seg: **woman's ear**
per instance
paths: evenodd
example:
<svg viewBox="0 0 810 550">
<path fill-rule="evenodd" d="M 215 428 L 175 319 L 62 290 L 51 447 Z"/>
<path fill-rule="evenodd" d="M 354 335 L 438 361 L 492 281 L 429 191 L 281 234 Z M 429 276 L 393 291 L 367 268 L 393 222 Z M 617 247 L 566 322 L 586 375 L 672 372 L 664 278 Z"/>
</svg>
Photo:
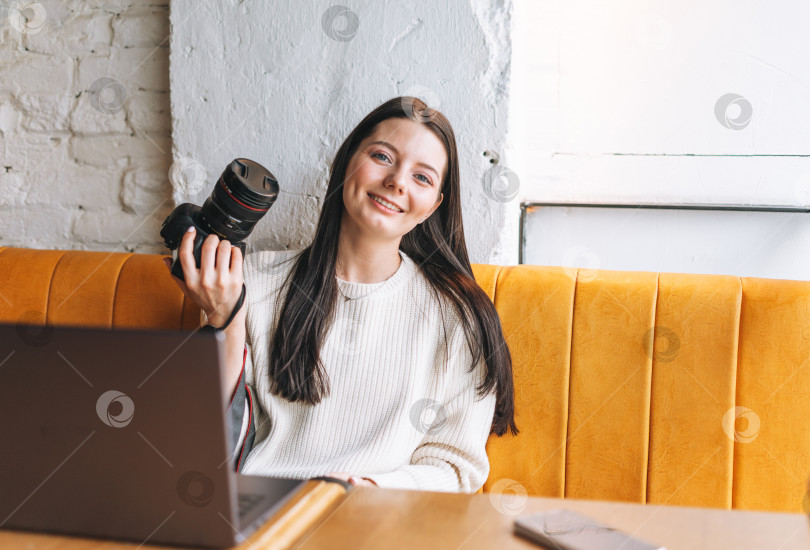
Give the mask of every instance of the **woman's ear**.
<svg viewBox="0 0 810 550">
<path fill-rule="evenodd" d="M 434 213 L 441 203 L 443 199 L 443 194 L 440 193 L 440 194 L 434 206 L 427 215 L 420 219 L 418 223 L 422 223 Z"/>
<path fill-rule="evenodd" d="M 441 203 L 443 199 L 443 193 L 440 193 L 437 199 L 437 201 L 432 210 L 431 209 L 431 214 L 435 211 L 436 207 L 437 209 Z"/>
<path fill-rule="evenodd" d="M 441 203 L 443 199 L 443 195 L 441 192 L 436 202 L 433 207 L 430 211 L 420 222 L 423 221 L 431 216 L 439 206 Z"/>
</svg>

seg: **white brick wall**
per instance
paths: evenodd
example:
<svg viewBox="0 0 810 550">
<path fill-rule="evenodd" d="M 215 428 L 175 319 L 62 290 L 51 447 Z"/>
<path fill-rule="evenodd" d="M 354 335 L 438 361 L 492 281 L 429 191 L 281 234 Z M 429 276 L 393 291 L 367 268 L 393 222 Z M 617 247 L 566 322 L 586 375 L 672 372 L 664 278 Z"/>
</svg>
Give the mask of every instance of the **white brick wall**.
<svg viewBox="0 0 810 550">
<path fill-rule="evenodd" d="M 169 2 L 80 0 L 43 0 L 20 12 L 12 8 L 14 0 L 0 0 L 0 221 L 0 246 L 168 253 L 159 235 L 160 225 L 173 206 L 168 175 L 171 163 L 171 122 L 169 92 Z"/>
</svg>

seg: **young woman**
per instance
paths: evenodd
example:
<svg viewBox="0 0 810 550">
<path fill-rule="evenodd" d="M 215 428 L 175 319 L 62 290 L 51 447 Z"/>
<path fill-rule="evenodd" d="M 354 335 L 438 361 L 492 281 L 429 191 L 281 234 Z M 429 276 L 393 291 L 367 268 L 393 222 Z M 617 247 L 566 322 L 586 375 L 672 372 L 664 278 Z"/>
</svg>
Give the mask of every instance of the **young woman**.
<svg viewBox="0 0 810 550">
<path fill-rule="evenodd" d="M 199 270 L 192 256 L 193 233 L 186 234 L 179 250 L 186 283 L 174 279 L 203 312 L 203 320 L 218 328 L 232 318 L 225 330 L 229 395 L 224 396 L 235 427 L 235 468 L 242 473 L 303 479 L 327 474 L 358 484 L 429 490 L 474 492 L 482 486 L 490 470 L 485 448 L 488 434 L 516 434 L 511 359 L 493 303 L 473 279 L 462 226 L 458 156 L 453 129 L 444 115 L 412 97 L 391 99 L 368 114 L 343 142 L 332 165 L 329 182 L 312 245 L 300 251 L 248 253 L 243 261 L 240 250 L 212 235 L 204 241 Z M 234 315 L 244 282 L 246 289 L 245 305 Z"/>
</svg>

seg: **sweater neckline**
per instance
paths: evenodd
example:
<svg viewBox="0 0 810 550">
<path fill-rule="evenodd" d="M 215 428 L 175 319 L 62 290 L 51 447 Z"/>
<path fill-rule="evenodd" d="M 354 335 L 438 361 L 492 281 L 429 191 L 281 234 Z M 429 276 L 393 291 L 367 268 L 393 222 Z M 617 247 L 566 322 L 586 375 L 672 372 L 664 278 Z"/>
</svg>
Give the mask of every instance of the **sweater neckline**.
<svg viewBox="0 0 810 550">
<path fill-rule="evenodd" d="M 394 292 L 398 288 L 408 281 L 416 271 L 417 267 L 411 258 L 401 250 L 398 250 L 401 260 L 400 265 L 395 273 L 390 277 L 384 281 L 376 283 L 359 283 L 346 281 L 336 276 L 336 281 L 338 285 L 340 292 L 339 298 L 343 298 L 343 301 L 356 300 L 368 298 L 369 299 L 387 296 Z"/>
</svg>

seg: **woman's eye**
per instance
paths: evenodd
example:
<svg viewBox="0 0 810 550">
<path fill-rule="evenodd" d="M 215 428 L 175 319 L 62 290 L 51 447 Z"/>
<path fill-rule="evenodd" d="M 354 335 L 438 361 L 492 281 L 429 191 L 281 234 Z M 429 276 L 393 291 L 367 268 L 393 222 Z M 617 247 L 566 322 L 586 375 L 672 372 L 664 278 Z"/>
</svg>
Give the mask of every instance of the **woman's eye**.
<svg viewBox="0 0 810 550">
<path fill-rule="evenodd" d="M 381 158 L 381 160 L 389 160 L 387 156 L 383 153 L 379 152 L 375 152 L 371 154 L 371 156 L 377 158 Z"/>
<path fill-rule="evenodd" d="M 421 178 L 420 181 L 424 182 L 422 183 L 432 184 L 429 178 L 425 176 L 422 174 L 417 174 L 416 176 L 417 178 Z"/>
</svg>

